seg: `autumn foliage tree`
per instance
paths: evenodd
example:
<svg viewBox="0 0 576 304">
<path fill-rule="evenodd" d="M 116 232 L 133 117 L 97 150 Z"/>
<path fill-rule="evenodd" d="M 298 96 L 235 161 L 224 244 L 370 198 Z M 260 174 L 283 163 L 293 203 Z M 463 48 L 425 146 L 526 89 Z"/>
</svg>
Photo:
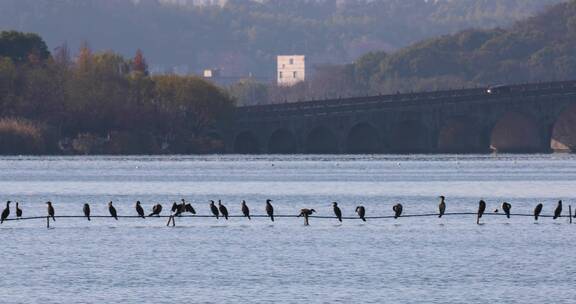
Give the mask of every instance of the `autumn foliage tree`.
<svg viewBox="0 0 576 304">
<path fill-rule="evenodd" d="M 132 71 L 141 73 L 145 75 L 149 74 L 148 73 L 148 67 L 145 59 L 141 50 L 139 49 L 138 49 L 133 59 L 132 60 Z"/>
<path fill-rule="evenodd" d="M 131 60 L 111 51 L 93 52 L 85 42 L 74 57 L 65 45 L 58 48 L 53 56 L 44 56 L 34 48 L 26 48 L 27 41 L 24 46 L 10 46 L 10 49 L 27 51 L 6 53 L 0 56 L 0 122 L 5 122 L 0 133 L 0 143 L 19 142 L 10 150 L 0 148 L 0 153 L 18 153 L 35 154 L 40 153 L 121 154 L 190 153 L 214 152 L 221 148 L 221 144 L 212 138 L 214 128 L 232 108 L 233 102 L 223 91 L 200 78 L 189 76 L 166 75 L 148 76 L 147 63 L 140 49 Z M 19 35 L 10 32 L 10 37 Z M 0 37 L 8 35 L 3 32 Z"/>
</svg>

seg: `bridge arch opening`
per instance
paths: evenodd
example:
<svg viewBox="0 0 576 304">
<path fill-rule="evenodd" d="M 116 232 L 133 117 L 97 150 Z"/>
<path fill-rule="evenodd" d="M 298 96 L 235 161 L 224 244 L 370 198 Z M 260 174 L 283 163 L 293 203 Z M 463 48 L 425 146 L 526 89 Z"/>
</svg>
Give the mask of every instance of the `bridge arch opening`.
<svg viewBox="0 0 576 304">
<path fill-rule="evenodd" d="M 396 153 L 423 153 L 430 152 L 430 139 L 428 133 L 428 129 L 420 122 L 413 120 L 409 120 L 398 123 L 394 126 L 391 134 L 390 147 L 391 152 Z"/>
<path fill-rule="evenodd" d="M 558 152 L 569 152 L 571 153 L 576 152 L 576 105 L 571 105 L 563 111 L 558 117 L 553 127 L 551 140 L 550 147 L 553 151 Z"/>
<path fill-rule="evenodd" d="M 457 118 L 448 119 L 441 129 L 438 135 L 437 150 L 442 153 L 478 153 L 487 152 L 488 150 L 485 143 L 482 143 L 482 135 L 479 129 L 472 119 L 464 117 L 459 117 Z"/>
<path fill-rule="evenodd" d="M 286 129 L 278 129 L 272 133 L 268 142 L 268 153 L 273 154 L 289 154 L 296 153 L 296 142 L 294 134 L 290 131 Z"/>
<path fill-rule="evenodd" d="M 315 127 L 308 135 L 306 141 L 306 152 L 313 154 L 327 154 L 338 153 L 338 141 L 336 135 L 331 130 L 326 127 Z"/>
<path fill-rule="evenodd" d="M 257 139 L 253 133 L 249 131 L 245 131 L 238 134 L 235 139 L 234 144 L 234 152 L 240 154 L 256 154 L 260 152 L 259 143 Z"/>
<path fill-rule="evenodd" d="M 375 127 L 368 123 L 360 123 L 353 126 L 350 130 L 347 137 L 346 142 L 346 152 L 353 154 L 372 154 L 381 152 L 381 146 L 379 133 Z"/>
<path fill-rule="evenodd" d="M 493 127 L 490 138 L 490 149 L 495 152 L 514 153 L 522 153 L 537 152 L 540 150 L 541 144 L 538 123 L 535 119 L 525 114 L 514 112 L 508 112 L 501 117 Z"/>
</svg>

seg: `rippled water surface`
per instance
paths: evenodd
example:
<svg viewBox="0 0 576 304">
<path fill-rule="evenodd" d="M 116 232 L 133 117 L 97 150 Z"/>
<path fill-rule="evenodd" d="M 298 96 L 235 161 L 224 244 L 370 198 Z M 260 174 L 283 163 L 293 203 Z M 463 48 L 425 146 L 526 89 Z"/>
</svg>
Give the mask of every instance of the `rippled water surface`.
<svg viewBox="0 0 576 304">
<path fill-rule="evenodd" d="M 4 222 L 0 227 L 1 260 L 0 303 L 381 303 L 576 303 L 576 248 L 575 244 L 576 226 L 568 223 L 568 206 L 576 203 L 576 158 L 570 155 L 508 156 L 335 156 L 77 157 L 22 157 L 0 158 L 0 199 L 20 202 L 26 216 L 45 216 L 47 199 L 53 201 L 57 215 L 82 215 L 82 204 L 90 202 L 93 215 L 108 215 L 106 203 L 112 200 L 121 215 L 134 215 L 134 202 L 140 199 L 148 212 L 153 202 L 163 202 L 165 216 L 170 203 L 183 197 L 191 202 L 200 215 L 209 215 L 208 199 L 221 199 L 233 215 L 240 214 L 240 200 L 246 200 L 253 214 L 264 214 L 264 200 L 272 198 L 277 214 L 294 215 L 301 208 L 313 208 L 322 216 L 332 216 L 331 201 L 339 201 L 345 216 L 354 216 L 355 205 L 365 205 L 369 216 L 390 216 L 393 203 L 403 202 L 405 215 L 436 213 L 439 195 L 447 196 L 448 212 L 475 212 L 479 199 L 487 200 L 490 213 L 504 200 L 511 202 L 513 213 L 530 214 L 538 202 L 544 203 L 544 214 L 551 215 L 559 198 L 564 200 L 564 217 L 557 220 L 542 217 L 537 224 L 531 217 L 484 216 L 482 225 L 476 225 L 474 215 L 435 217 L 407 217 L 396 219 L 343 220 L 312 218 L 308 228 L 298 218 L 279 218 L 273 223 L 265 218 L 219 220 L 203 217 L 177 219 L 176 227 L 166 227 L 166 219 L 96 218 L 89 222 L 80 218 L 58 218 L 48 230 L 43 219 Z"/>
</svg>

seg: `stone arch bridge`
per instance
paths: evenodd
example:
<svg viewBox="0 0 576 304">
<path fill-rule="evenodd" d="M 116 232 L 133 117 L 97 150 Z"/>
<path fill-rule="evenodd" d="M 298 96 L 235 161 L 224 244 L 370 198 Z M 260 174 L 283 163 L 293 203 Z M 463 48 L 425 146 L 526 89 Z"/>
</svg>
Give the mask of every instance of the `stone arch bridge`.
<svg viewBox="0 0 576 304">
<path fill-rule="evenodd" d="M 353 153 L 484 153 L 492 151 L 518 153 L 545 153 L 553 151 L 572 152 L 576 147 L 576 81 L 542 83 L 493 87 L 418 93 L 375 96 L 244 107 L 237 108 L 234 114 L 234 121 L 222 131 L 227 152 L 246 154 L 268 153 L 273 154 L 314 153 L 318 154 Z"/>
</svg>

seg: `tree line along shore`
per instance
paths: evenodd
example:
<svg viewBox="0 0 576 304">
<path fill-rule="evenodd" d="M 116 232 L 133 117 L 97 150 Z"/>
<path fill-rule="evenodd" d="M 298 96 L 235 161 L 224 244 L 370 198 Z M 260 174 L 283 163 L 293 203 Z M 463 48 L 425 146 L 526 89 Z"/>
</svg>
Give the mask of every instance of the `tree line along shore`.
<svg viewBox="0 0 576 304">
<path fill-rule="evenodd" d="M 50 53 L 42 38 L 36 34 L 11 31 L 0 32 L 0 154 L 165 154 L 210 153 L 221 151 L 224 143 L 214 133 L 214 125 L 228 115 L 235 104 L 225 91 L 198 77 L 173 75 L 150 75 L 144 54 L 138 49 L 133 58 L 126 58 L 112 51 L 94 52 L 85 44 L 73 55 L 65 44 Z"/>
</svg>

